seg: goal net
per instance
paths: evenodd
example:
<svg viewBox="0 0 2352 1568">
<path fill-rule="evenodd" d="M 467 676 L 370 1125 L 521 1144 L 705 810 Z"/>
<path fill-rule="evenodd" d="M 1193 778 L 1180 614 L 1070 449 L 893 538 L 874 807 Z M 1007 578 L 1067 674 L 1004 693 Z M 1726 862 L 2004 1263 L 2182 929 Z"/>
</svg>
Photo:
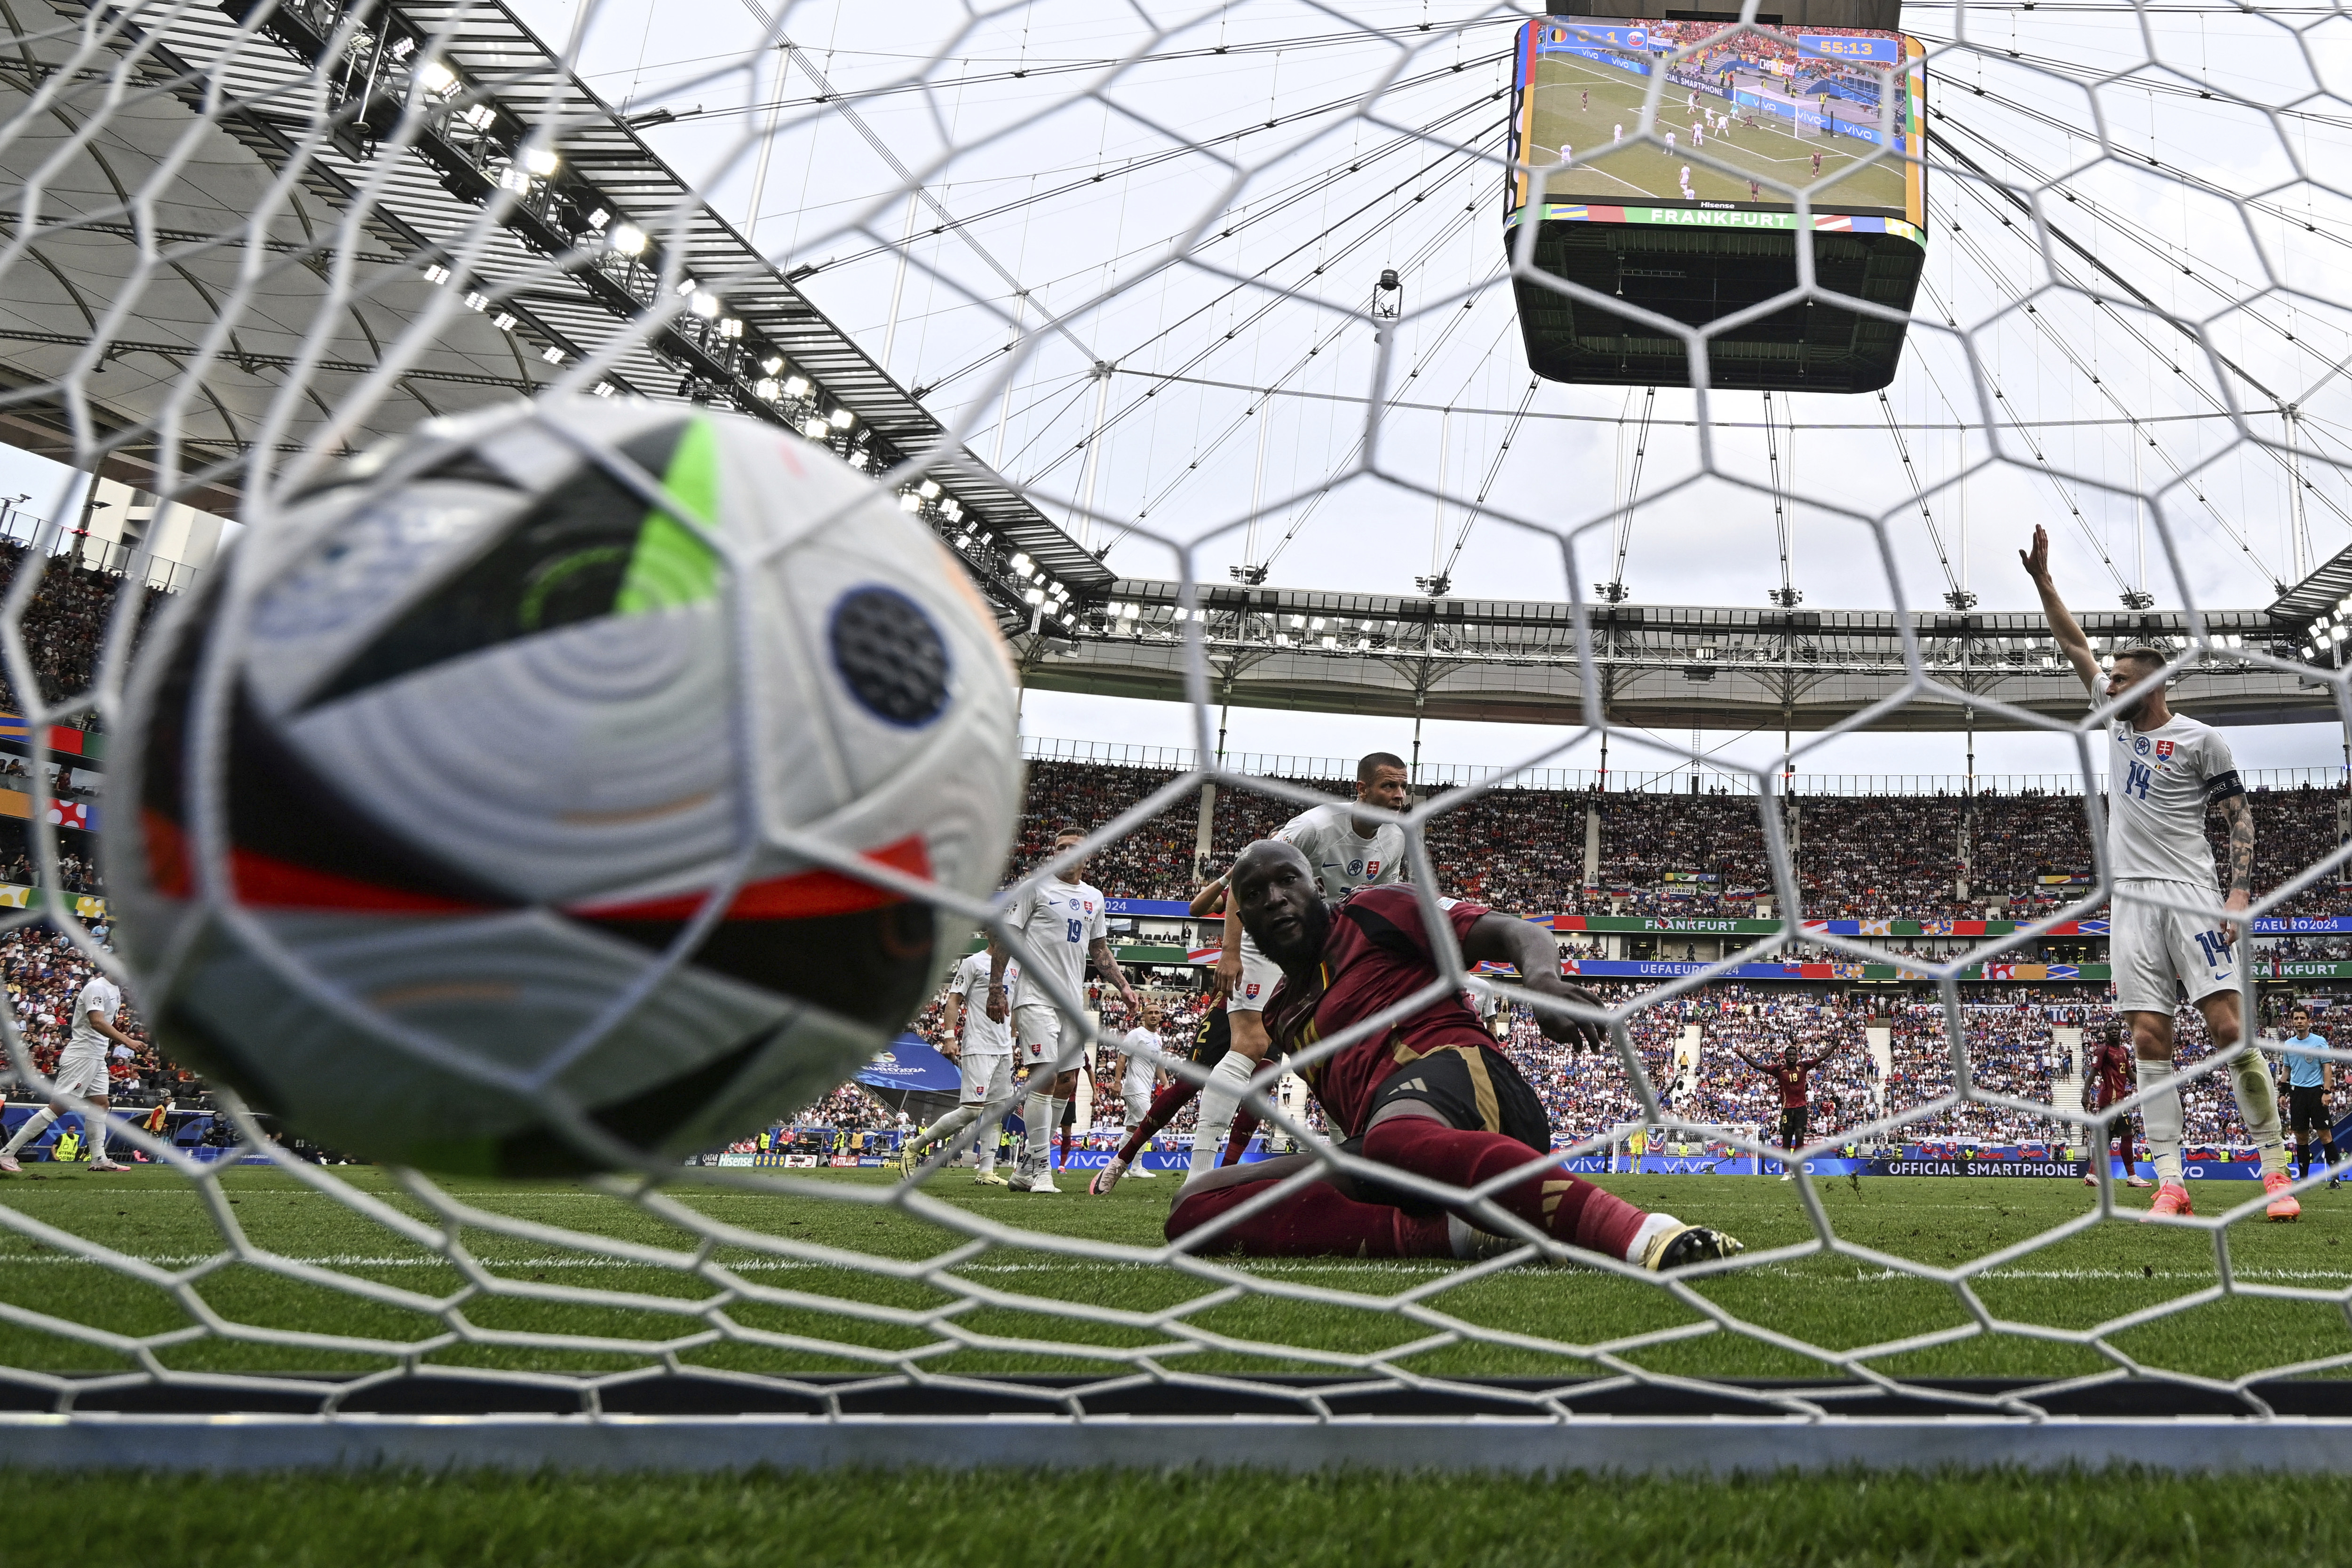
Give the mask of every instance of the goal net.
<svg viewBox="0 0 2352 1568">
<path fill-rule="evenodd" d="M 2276 1045 L 2311 1010 L 2314 1062 L 2344 1060 L 2347 241 L 2323 18 L 2241 6 L 1914 12 L 1914 49 L 1849 28 L 1589 24 L 1485 5 L 1222 5 L 981 13 L 593 0 L 28 0 L 0 16 L 1 1020 L 17 1173 L 0 1175 L 0 1453 L 36 1458 L 34 1415 L 305 1422 L 520 1417 L 655 1436 L 720 1414 L 843 1428 L 1022 1417 L 1044 1430 L 1198 1417 L 1345 1434 L 1391 1417 L 2264 1417 L 2328 1409 L 2352 1294 L 2324 1160 L 2295 1165 L 2277 1053 L 2214 1048 L 2217 1020 Z M 183 985 L 201 944 L 140 935 L 123 879 L 153 876 L 155 796 L 131 793 L 144 659 L 211 595 L 220 607 L 194 730 L 228 769 L 231 676 L 268 618 L 266 576 L 332 486 L 391 484 L 362 454 L 489 419 L 633 474 L 679 512 L 675 470 L 594 434 L 577 401 L 732 414 L 831 456 L 936 540 L 1035 703 L 1059 691 L 1160 700 L 1187 716 L 1148 751 L 1030 742 L 1010 860 L 978 895 L 931 868 L 815 856 L 842 908 L 925 897 L 954 928 L 899 1044 L 683 1152 L 599 1118 L 604 1084 L 504 1071 L 536 1087 L 564 1149 L 597 1152 L 588 1177 L 352 1161 L 320 1129 L 175 1058 L 146 999 Z M 1247 1098 L 1249 1158 L 1290 1153 L 1208 1216 L 1177 1204 L 1198 1115 L 1214 1121 L 1218 1069 L 1182 1052 L 1209 1024 L 1220 928 L 1178 907 L 1297 813 L 1399 829 L 1419 958 L 1389 1005 L 1287 1030 Z M 991 943 L 1050 972 L 1034 927 L 1014 924 L 1088 863 L 1090 926 L 1160 1016 L 1164 1058 L 1134 1058 L 1120 981 L 1037 982 L 1059 1050 L 1092 1052 L 1057 1194 L 977 1184 L 982 1121 L 900 1167 L 915 1131 L 971 1097 L 937 1047 L 949 962 Z M 1344 1066 L 1418 1010 L 1469 1008 L 1549 1134 L 1455 1165 L 1389 1163 Z M 2148 679 L 2087 709 L 2068 651 L 2009 554 L 2042 525 L 2093 658 L 2152 647 L 2180 710 L 2242 750 L 2130 728 Z M 220 774 L 183 889 L 208 931 L 252 934 L 241 811 L 360 833 L 312 816 L 308 781 Z M 351 736 L 387 779 L 463 781 L 431 843 L 454 861 L 501 786 L 473 761 L 520 708 L 437 713 L 411 732 Z M 1353 759 L 1243 758 L 1224 726 L 1255 708 L 1393 714 L 1403 804 L 1359 803 Z M 2110 789 L 2209 831 L 2215 876 L 2110 849 Z M 2171 1021 L 2178 1079 L 2144 1066 L 2103 1100 L 2094 1057 L 2118 1005 Z M 1716 252 L 1733 313 L 1709 317 L 1689 279 L 1716 229 L 1795 237 L 1785 286 Z M 373 1027 L 374 983 L 252 936 L 274 981 Z M 1893 380 L 1843 395 L 1812 390 L 1806 332 L 1832 314 Z M 1104 1196 L 1089 1194 L 1139 1108 L 1171 1082 L 1201 1091 Z M 474 1007 L 515 1008 L 531 962 L 494 944 L 449 960 Z M 1017 791 L 987 748 L 938 760 L 937 815 Z M 1508 765 L 1447 767 L 1442 717 L 1523 724 Z M 1967 735 L 1948 788 L 1836 773 Z M 2194 1207 L 2147 1223 L 2147 1138 L 2179 1147 Z M 1526 916 L 1563 975 L 1528 973 L 1461 910 Z M 1894 302 L 1843 244 L 1904 240 L 1916 292 Z M 675 958 L 586 1012 L 568 1050 L 622 1027 Z M 701 778 L 709 759 L 647 733 L 626 764 Z M 230 1045 L 247 1058 L 294 1051 L 293 1031 L 245 1018 Z M 1475 1051 L 1475 1095 L 1447 1133 L 1506 1124 Z M 1975 774 L 1976 746 L 2004 736 L 2035 779 Z M 119 983 L 121 1043 L 89 1024 L 91 976 Z M 1283 1215 L 1381 1209 L 1384 1241 Z M 1675 229 L 1579 259 L 1607 222 Z M 1682 1225 L 1744 1249 L 1645 1250 Z"/>
</svg>

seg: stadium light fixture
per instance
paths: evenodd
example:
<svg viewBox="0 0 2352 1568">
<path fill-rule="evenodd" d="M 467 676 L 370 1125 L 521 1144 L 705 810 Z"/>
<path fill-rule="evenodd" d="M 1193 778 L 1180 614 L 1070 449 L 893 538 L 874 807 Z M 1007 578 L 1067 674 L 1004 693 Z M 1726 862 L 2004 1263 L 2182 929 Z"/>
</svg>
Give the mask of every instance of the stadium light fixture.
<svg viewBox="0 0 2352 1568">
<path fill-rule="evenodd" d="M 829 435 L 829 427 L 824 420 L 819 417 L 812 417 L 803 422 L 802 428 L 803 435 L 813 440 L 823 440 Z"/>
<path fill-rule="evenodd" d="M 912 491 L 901 492 L 899 500 L 902 510 L 911 513 L 919 512 L 922 499 Z"/>
<path fill-rule="evenodd" d="M 1025 592 L 1024 596 L 1024 602 L 1033 606 L 1041 606 L 1045 597 L 1043 591 L 1033 587 Z"/>
<path fill-rule="evenodd" d="M 614 226 L 606 236 L 608 245 L 612 251 L 625 258 L 635 258 L 645 253 L 650 241 L 645 232 L 632 224 L 621 223 Z"/>
<path fill-rule="evenodd" d="M 796 400 L 806 397 L 810 391 L 810 384 L 804 377 L 794 375 L 786 379 L 784 388 L 786 395 Z"/>
<path fill-rule="evenodd" d="M 415 73 L 418 83 L 427 94 L 439 95 L 446 93 L 457 85 L 458 79 L 457 73 L 439 58 L 432 58 L 425 61 Z"/>
<path fill-rule="evenodd" d="M 1031 565 L 1031 558 L 1024 552 L 1016 552 L 1011 559 L 1009 563 L 1014 572 L 1026 575 Z"/>
<path fill-rule="evenodd" d="M 836 407 L 830 416 L 831 424 L 836 428 L 845 430 L 854 424 L 855 416 L 848 409 Z"/>
<path fill-rule="evenodd" d="M 553 365 L 560 365 L 565 363 L 566 357 L 565 352 L 558 346 L 550 345 L 542 349 L 541 356 L 544 362 Z"/>
<path fill-rule="evenodd" d="M 493 318 L 493 324 L 501 331 L 511 331 L 518 323 L 518 319 L 510 313 L 501 311 Z"/>
<path fill-rule="evenodd" d="M 926 500 L 938 498 L 941 489 L 935 479 L 925 479 L 919 487 L 919 494 Z"/>
<path fill-rule="evenodd" d="M 765 401 L 772 402 L 778 399 L 782 389 L 779 383 L 772 377 L 766 377 L 756 382 L 754 387 L 755 395 Z"/>
<path fill-rule="evenodd" d="M 551 177 L 557 173 L 561 163 L 560 156 L 553 149 L 539 145 L 525 148 L 521 159 L 523 166 L 530 174 L 543 179 Z"/>
<path fill-rule="evenodd" d="M 870 455 L 862 448 L 850 453 L 847 459 L 853 468 L 862 469 L 866 467 L 870 459 Z"/>
<path fill-rule="evenodd" d="M 719 324 L 720 337 L 727 340 L 739 340 L 744 335 L 745 324 L 740 318 L 723 318 Z"/>
<path fill-rule="evenodd" d="M 770 356 L 761 362 L 761 369 L 766 375 L 773 377 L 779 374 L 785 363 L 781 356 Z"/>
<path fill-rule="evenodd" d="M 484 310 L 488 302 L 487 297 L 478 291 L 468 291 L 464 298 L 463 302 L 467 309 L 477 311 Z"/>
<path fill-rule="evenodd" d="M 706 291 L 697 289 L 689 295 L 689 310 L 695 316 L 707 320 L 714 320 L 719 315 L 720 302 L 718 297 Z"/>
<path fill-rule="evenodd" d="M 465 110 L 460 118 L 465 124 L 477 131 L 488 131 L 497 121 L 497 110 L 488 104 L 478 103 Z"/>
<path fill-rule="evenodd" d="M 593 231 L 602 233 L 609 223 L 612 216 L 607 208 L 598 207 L 586 214 L 585 222 Z"/>
<path fill-rule="evenodd" d="M 450 269 L 437 263 L 428 265 L 424 268 L 423 277 L 427 282 L 437 285 L 446 282 L 452 275 Z"/>
</svg>

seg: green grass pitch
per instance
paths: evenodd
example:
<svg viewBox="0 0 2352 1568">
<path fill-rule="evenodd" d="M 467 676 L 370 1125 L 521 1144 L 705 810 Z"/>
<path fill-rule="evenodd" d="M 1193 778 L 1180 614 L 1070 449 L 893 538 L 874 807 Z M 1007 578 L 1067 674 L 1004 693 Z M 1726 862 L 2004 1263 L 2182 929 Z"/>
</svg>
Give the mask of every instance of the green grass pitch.
<svg viewBox="0 0 2352 1568">
<path fill-rule="evenodd" d="M 2005 1472 L 1776 1477 L 1704 1484 L 1576 1476 L 1544 1479 L 1345 1473 L 1293 1478 L 1226 1471 L 1025 1474 L 978 1471 L 688 1478 L 385 1474 L 350 1478 L 9 1477 L 11 1543 L 96 1564 L 166 1560 L 193 1568 L 349 1568 L 352 1564 L 646 1565 L 650 1568 L 888 1563 L 958 1568 L 1253 1562 L 1308 1568 L 1569 1566 L 1631 1561 L 1685 1568 L 1882 1563 L 2076 1566 L 2339 1563 L 2352 1480 L 2308 1477 L 2167 1478 L 2126 1472 L 2034 1477 Z"/>
<path fill-rule="evenodd" d="M 1628 138 L 1639 134 L 1647 81 L 1623 71 L 1570 56 L 1545 56 L 1538 66 L 1532 160 L 1554 159 L 1563 143 L 1593 162 L 1554 177 L 1549 187 L 1552 199 L 1585 199 L 1601 202 L 1679 201 L 1679 170 L 1688 163 L 1694 195 L 1699 200 L 1749 202 L 1748 181 L 1709 167 L 1688 155 L 1691 115 L 1685 106 L 1689 89 L 1670 83 L 1660 105 L 1657 132 L 1677 134 L 1675 155 L 1648 143 L 1603 153 L 1620 126 Z M 1820 180 L 1812 197 L 1819 206 L 1902 210 L 1906 204 L 1906 166 L 1893 155 L 1840 179 L 1876 149 L 1845 137 L 1800 137 L 1768 113 L 1751 111 L 1759 126 L 1741 125 L 1728 137 L 1709 134 L 1702 150 L 1708 157 L 1745 171 L 1762 184 L 1760 201 L 1789 201 L 1788 189 Z M 1701 103 L 1722 113 L 1733 108 L 1727 100 L 1702 92 Z M 1822 160 L 1818 177 L 1811 160 L 1818 152 Z"/>
<path fill-rule="evenodd" d="M 1213 1285 L 1160 1268 L 1003 1247 L 960 1264 L 965 1278 L 1000 1297 L 951 1314 L 961 1344 L 927 1327 L 861 1318 L 858 1304 L 944 1309 L 956 1298 L 925 1282 L 723 1247 L 715 1256 L 774 1298 L 728 1302 L 726 1321 L 772 1337 L 757 1343 L 719 1339 L 682 1351 L 688 1363 L 773 1372 L 864 1372 L 911 1352 L 934 1372 L 1111 1373 L 1119 1366 L 1106 1352 L 1148 1347 L 1171 1368 L 1231 1372 L 1323 1369 L 1279 1346 L 1367 1356 L 1414 1345 L 1398 1363 L 1429 1374 L 1580 1375 L 1593 1363 L 1523 1342 L 1527 1336 L 1588 1346 L 1693 1327 L 1622 1352 L 1633 1363 L 1678 1374 L 1811 1377 L 1832 1370 L 1818 1357 L 1708 1321 L 1653 1287 L 1584 1271 L 1522 1268 L 1446 1289 L 1453 1264 L 1300 1259 L 1247 1265 L 1277 1289 L 1311 1284 L 1356 1294 L 1341 1303 L 1262 1296 L 1212 1302 Z M 461 1229 L 463 1245 L 506 1285 L 472 1292 L 456 1268 L 279 1172 L 242 1167 L 223 1176 L 227 1210 L 256 1247 L 409 1294 L 400 1300 L 368 1300 L 237 1263 L 210 1270 L 194 1287 L 224 1320 L 299 1333 L 365 1336 L 377 1349 L 278 1345 L 214 1335 L 161 1346 L 163 1363 L 189 1370 L 358 1372 L 396 1364 L 395 1348 L 444 1336 L 426 1362 L 593 1373 L 643 1365 L 654 1344 L 707 1328 L 688 1309 L 719 1289 L 703 1278 L 480 1227 Z M 1970 1332 L 1969 1307 L 1952 1288 L 1850 1257 L 1820 1254 L 1725 1276 L 1699 1287 L 1712 1303 L 1759 1332 L 1845 1352 L 1939 1331 L 1946 1342 L 1872 1361 L 1891 1374 L 2062 1376 L 2113 1366 L 2095 1348 L 2003 1332 Z M 2300 1224 L 2238 1223 L 2226 1233 L 2236 1279 L 2313 1298 L 2206 1301 L 2114 1333 L 2113 1352 L 2141 1365 L 2223 1379 L 2352 1352 L 2342 1297 L 2352 1285 L 2352 1194 L 2311 1194 Z M 1995 1319 L 2081 1331 L 2210 1288 L 2217 1277 L 2212 1237 L 2118 1218 L 2015 1258 L 1973 1287 Z M 1840 1238 L 1892 1257 L 1946 1267 L 2024 1243 L 2085 1213 L 2095 1195 L 2079 1183 L 2023 1179 L 1881 1178 L 1819 1183 L 1818 1199 Z M 187 1269 L 222 1248 L 195 1189 L 160 1170 L 111 1177 L 38 1164 L 0 1187 L 14 1215 L 83 1237 L 165 1269 Z M 723 1225 L 886 1258 L 919 1261 L 963 1243 L 947 1229 L 866 1202 L 890 1180 L 883 1172 L 813 1173 L 801 1196 L 699 1186 L 669 1194 Z M 65 1255 L 18 1228 L 0 1233 L 0 1303 L 131 1336 L 168 1335 L 192 1321 L 171 1289 Z M 931 1194 L 1010 1226 L 1142 1247 L 1156 1246 L 1173 1180 L 1125 1183 L 1107 1200 L 1086 1196 L 1075 1173 L 1055 1197 L 976 1188 L 964 1172 L 933 1177 Z M 1606 1184 L 1638 1203 L 1727 1227 L 1758 1249 L 1803 1244 L 1816 1234 L 1797 1184 L 1747 1177 L 1615 1177 Z M 444 1190 L 465 1204 L 537 1224 L 690 1254 L 698 1237 L 619 1199 L 578 1188 L 455 1183 Z M 120 1350 L 77 1341 L 13 1317 L 0 1323 L 0 1365 L 65 1373 L 131 1366 Z M 1003 1295 L 1146 1311 L 1202 1300 L 1186 1323 L 1265 1350 L 1198 1345 L 1149 1325 L 1101 1324 L 1037 1310 Z M 420 1218 L 431 1212 L 383 1172 L 354 1167 L 336 1175 Z M 1451 1338 L 1383 1307 L 1406 1290 L 1477 1331 Z M 2259 1196 L 2253 1183 L 2191 1184 L 2207 1215 Z M 518 1344 L 508 1333 L 604 1336 L 594 1347 Z M 579 1299 L 580 1289 L 637 1293 L 645 1306 Z M 454 1302 L 468 1332 L 451 1337 L 432 1301 Z"/>
</svg>

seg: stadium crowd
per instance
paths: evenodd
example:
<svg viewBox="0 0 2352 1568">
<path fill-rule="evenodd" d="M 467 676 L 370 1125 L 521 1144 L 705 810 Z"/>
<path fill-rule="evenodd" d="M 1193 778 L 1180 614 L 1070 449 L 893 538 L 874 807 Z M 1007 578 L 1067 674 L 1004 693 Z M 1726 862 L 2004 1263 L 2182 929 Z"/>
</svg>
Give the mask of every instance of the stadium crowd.
<svg viewBox="0 0 2352 1568">
<path fill-rule="evenodd" d="M 1433 819 L 1427 847 L 1450 892 L 1521 913 L 1750 915 L 1774 893 L 1759 800 L 1740 795 L 1503 790 L 1473 795 Z M 2095 873 L 2087 814 L 2079 796 L 2027 793 L 1998 795 L 1799 795 L 1782 831 L 1795 841 L 1794 867 L 1803 919 L 2042 918 L 2081 894 Z M 1165 787 L 1175 774 L 1143 769 L 1044 760 L 1031 763 L 1018 865 L 1042 858 L 1060 826 L 1100 826 Z M 1199 795 L 1188 790 L 1095 858 L 1088 878 L 1112 897 L 1186 899 L 1193 887 Z M 2337 849 L 2338 793 L 2309 789 L 2254 791 L 2257 887 L 2273 888 L 2323 860 Z M 1220 864 L 1304 807 L 1300 802 L 1246 788 L 1219 788 L 1211 857 Z M 2279 914 L 2334 913 L 2348 898 L 2332 868 L 2282 906 Z M 1587 812 L 1599 816 L 1600 848 L 1594 886 L 1584 878 Z M 1323 799 L 1336 787 L 1328 780 L 1285 780 Z"/>
</svg>

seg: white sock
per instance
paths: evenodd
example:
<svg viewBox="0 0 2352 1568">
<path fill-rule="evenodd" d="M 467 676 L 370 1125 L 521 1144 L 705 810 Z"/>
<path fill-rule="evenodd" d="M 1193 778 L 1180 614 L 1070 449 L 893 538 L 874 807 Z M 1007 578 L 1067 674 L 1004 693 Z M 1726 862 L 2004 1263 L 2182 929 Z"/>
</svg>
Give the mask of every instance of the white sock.
<svg viewBox="0 0 2352 1568">
<path fill-rule="evenodd" d="M 2245 1049 L 2231 1062 L 2231 1070 L 2235 1095 L 2244 1121 L 2260 1154 L 2262 1173 L 2266 1176 L 2285 1170 L 2288 1159 L 2283 1134 L 2275 1085 L 2259 1051 Z"/>
<path fill-rule="evenodd" d="M 89 1158 L 93 1163 L 104 1162 L 107 1157 L 108 1123 L 106 1114 L 100 1110 L 82 1113 L 81 1119 L 89 1146 Z"/>
<path fill-rule="evenodd" d="M 1049 1118 L 1057 1116 L 1056 1104 L 1046 1089 L 1041 1088 L 1030 1093 L 1023 1106 L 1025 1129 L 1024 1142 L 1027 1152 L 1033 1160 L 1042 1159 L 1049 1150 L 1054 1125 Z"/>
<path fill-rule="evenodd" d="M 2184 1110 L 2178 1089 L 2169 1081 L 2175 1074 L 2171 1062 L 2134 1058 L 2136 1081 L 2143 1092 L 2155 1083 L 2158 1090 L 2142 1103 L 2143 1131 L 2158 1181 L 2180 1184 L 2183 1181 L 2180 1147 L 2184 1123 Z"/>
<path fill-rule="evenodd" d="M 1217 1168 L 1242 1094 L 1246 1089 L 1256 1064 L 1238 1051 L 1229 1051 L 1218 1062 L 1199 1094 L 1196 1121 L 1191 1147 L 1190 1173 Z"/>
<path fill-rule="evenodd" d="M 1043 1151 L 1044 1158 L 1044 1170 L 1050 1173 L 1054 1168 L 1053 1142 L 1059 1131 L 1063 1114 L 1069 1102 L 1068 1097 L 1055 1097 L 1049 1102 L 1047 1133 Z"/>
<path fill-rule="evenodd" d="M 58 1113 L 52 1109 L 45 1107 L 26 1121 L 9 1140 L 2 1151 L 12 1157 L 23 1147 L 39 1136 L 50 1124 L 58 1120 Z"/>
<path fill-rule="evenodd" d="M 1663 1231 L 1677 1227 L 1681 1223 L 1673 1216 L 1661 1213 L 1652 1213 L 1643 1222 L 1629 1243 L 1623 1256 L 1623 1261 L 1639 1264 L 1655 1237 Z"/>
<path fill-rule="evenodd" d="M 982 1107 L 976 1105 L 960 1105 L 921 1131 L 908 1145 L 908 1152 L 919 1153 L 936 1144 L 952 1137 L 979 1118 Z"/>
<path fill-rule="evenodd" d="M 979 1153 L 979 1170 L 983 1173 L 993 1172 L 997 1163 L 999 1139 L 1003 1122 L 1014 1104 L 1013 1091 L 1008 1087 L 1001 1097 L 987 1100 L 982 1108 L 982 1122 L 977 1140 Z"/>
</svg>

